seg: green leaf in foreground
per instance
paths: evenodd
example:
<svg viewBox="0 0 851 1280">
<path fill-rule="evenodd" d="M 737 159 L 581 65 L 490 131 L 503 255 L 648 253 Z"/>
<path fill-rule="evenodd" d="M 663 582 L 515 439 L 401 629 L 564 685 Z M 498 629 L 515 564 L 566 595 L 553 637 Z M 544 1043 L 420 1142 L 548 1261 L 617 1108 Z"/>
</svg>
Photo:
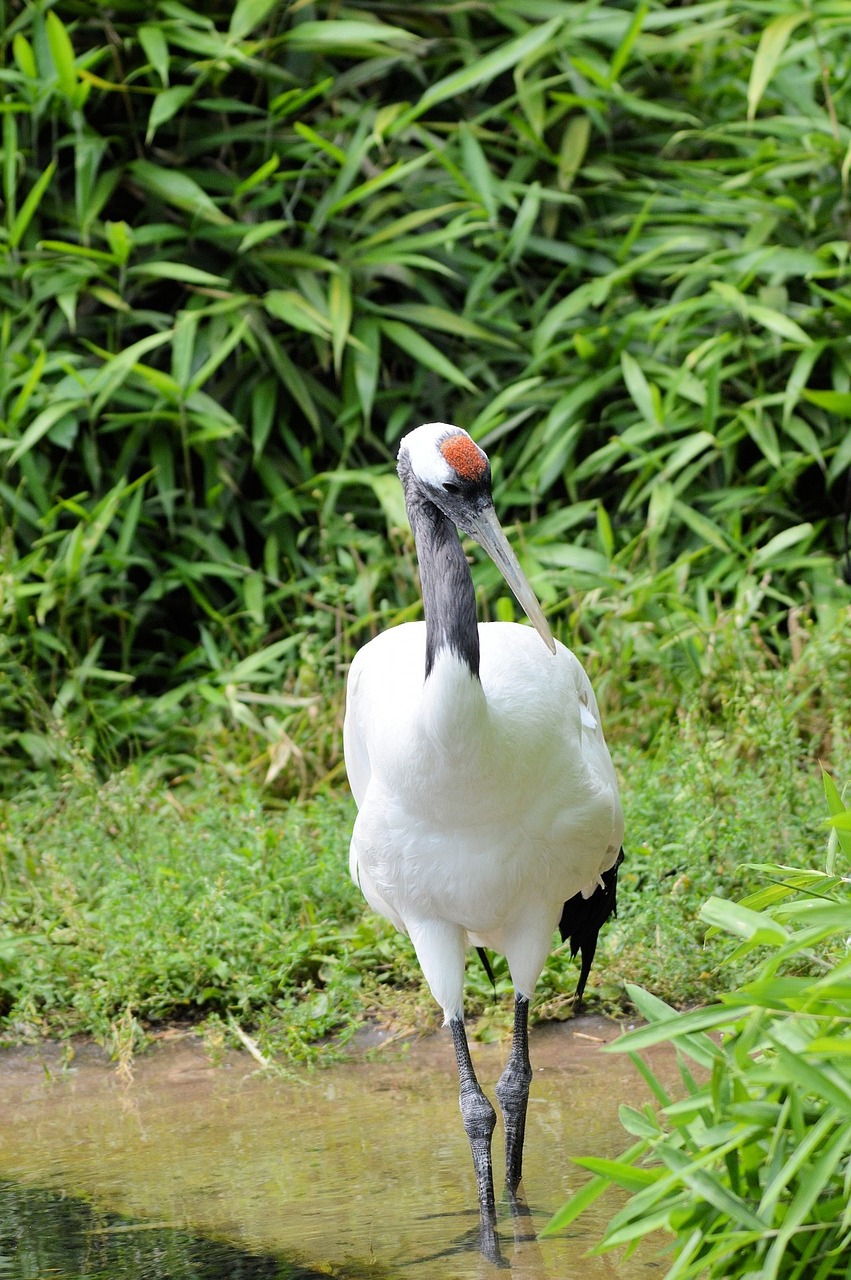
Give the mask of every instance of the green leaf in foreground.
<svg viewBox="0 0 851 1280">
<path fill-rule="evenodd" d="M 454 98 L 466 92 L 514 67 L 522 61 L 530 61 L 555 34 L 564 22 L 563 18 L 555 17 L 531 28 L 523 34 L 476 59 L 467 66 L 446 76 L 429 86 L 414 107 L 410 109 L 395 127 L 408 124 L 438 104 L 450 98 Z"/>
<path fill-rule="evenodd" d="M 806 9 L 796 13 L 782 14 L 772 20 L 763 30 L 753 62 L 747 91 L 748 119 L 752 120 L 767 86 L 773 75 L 791 34 L 809 15 Z"/>
<path fill-rule="evenodd" d="M 778 1280 L 846 1280 L 851 1230 L 847 1191 L 851 1175 L 851 984 L 848 980 L 847 938 L 851 935 L 851 879 L 832 875 L 809 877 L 778 867 L 767 868 L 784 892 L 751 894 L 759 910 L 714 897 L 704 907 L 702 917 L 752 946 L 783 947 L 788 962 L 813 964 L 811 921 L 818 917 L 821 978 L 785 978 L 772 956 L 762 962 L 753 980 L 716 1007 L 680 1013 L 635 987 L 630 991 L 649 1023 L 607 1047 L 617 1052 L 666 1042 L 689 1054 L 697 1027 L 719 1032 L 701 1080 L 683 1071 L 684 1096 L 670 1103 L 660 1085 L 654 1089 L 661 1102 L 657 1128 L 639 1116 L 642 1141 L 619 1160 L 577 1159 L 597 1175 L 547 1224 L 545 1235 L 565 1228 L 610 1186 L 626 1188 L 631 1198 L 612 1218 L 597 1252 L 632 1244 L 660 1230 L 673 1234 L 675 1259 L 667 1273 L 668 1280 L 743 1280 L 756 1276 Z M 825 788 L 834 818 L 845 813 L 837 788 L 829 781 Z M 642 1062 L 642 1074 L 654 1085 L 653 1068 Z M 624 1122 L 629 1133 L 637 1131 L 628 1114 Z"/>
<path fill-rule="evenodd" d="M 134 178 L 145 191 L 186 212 L 217 225 L 226 225 L 232 221 L 218 206 L 195 180 L 188 175 L 179 171 L 167 169 L 145 160 L 135 160 L 128 167 Z"/>
</svg>

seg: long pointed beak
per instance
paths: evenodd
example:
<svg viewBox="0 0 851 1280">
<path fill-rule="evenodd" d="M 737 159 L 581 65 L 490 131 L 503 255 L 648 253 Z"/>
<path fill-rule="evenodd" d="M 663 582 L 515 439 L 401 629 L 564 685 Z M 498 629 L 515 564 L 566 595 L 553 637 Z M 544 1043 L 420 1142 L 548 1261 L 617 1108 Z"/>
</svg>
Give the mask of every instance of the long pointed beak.
<svg viewBox="0 0 851 1280">
<path fill-rule="evenodd" d="M 503 531 L 492 507 L 487 507 L 474 518 L 467 520 L 467 531 L 482 547 L 495 563 L 531 622 L 551 652 L 555 655 L 556 647 L 552 634 L 541 607 L 519 564 L 518 560 Z"/>
</svg>

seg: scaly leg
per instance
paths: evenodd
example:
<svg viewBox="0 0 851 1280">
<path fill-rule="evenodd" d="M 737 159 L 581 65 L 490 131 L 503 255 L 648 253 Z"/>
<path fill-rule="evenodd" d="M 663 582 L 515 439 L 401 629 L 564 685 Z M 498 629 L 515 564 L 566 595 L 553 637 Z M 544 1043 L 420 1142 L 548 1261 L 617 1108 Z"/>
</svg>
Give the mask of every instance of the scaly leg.
<svg viewBox="0 0 851 1280">
<path fill-rule="evenodd" d="M 480 1246 L 483 1254 L 492 1261 L 499 1261 L 501 1257 L 495 1227 L 496 1218 L 492 1171 L 491 1140 L 496 1121 L 495 1111 L 482 1090 L 474 1071 L 462 1017 L 454 1017 L 450 1022 L 460 1081 L 460 1105 L 463 1121 L 470 1143 L 476 1177 L 480 1216 Z"/>
<path fill-rule="evenodd" d="M 508 1062 L 496 1088 L 496 1094 L 502 1110 L 505 1128 L 506 1174 L 506 1187 L 513 1196 L 521 1179 L 527 1105 L 532 1074 L 528 1049 L 528 999 L 518 994 L 515 997 L 515 1015 L 512 1047 Z"/>
</svg>

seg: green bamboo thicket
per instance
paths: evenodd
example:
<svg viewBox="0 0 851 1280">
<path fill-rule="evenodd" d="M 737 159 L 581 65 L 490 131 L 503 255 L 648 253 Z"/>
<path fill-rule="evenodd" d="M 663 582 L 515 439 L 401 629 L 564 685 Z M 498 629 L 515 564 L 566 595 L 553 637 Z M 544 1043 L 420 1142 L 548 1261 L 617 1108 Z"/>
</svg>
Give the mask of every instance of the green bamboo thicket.
<svg viewBox="0 0 851 1280">
<path fill-rule="evenodd" d="M 816 612 L 837 595 L 851 417 L 847 5 L 821 0 L 808 9 L 735 0 L 680 6 L 501 0 L 491 4 L 354 5 L 211 0 L 199 13 L 175 0 L 6 4 L 2 38 L 2 226 L 0 230 L 0 513 L 0 694 L 4 758 L 47 761 L 64 749 L 57 725 L 84 732 L 99 754 L 177 738 L 209 708 L 266 735 L 282 760 L 298 759 L 316 689 L 339 679 L 354 642 L 417 609 L 413 562 L 392 464 L 400 434 L 422 420 L 446 419 L 467 427 L 493 455 L 500 512 L 517 524 L 524 565 L 564 638 L 618 651 L 622 670 L 644 670 L 666 652 L 699 670 L 719 613 L 785 636 L 790 616 Z M 476 567 L 484 609 L 501 609 L 494 572 Z"/>
</svg>

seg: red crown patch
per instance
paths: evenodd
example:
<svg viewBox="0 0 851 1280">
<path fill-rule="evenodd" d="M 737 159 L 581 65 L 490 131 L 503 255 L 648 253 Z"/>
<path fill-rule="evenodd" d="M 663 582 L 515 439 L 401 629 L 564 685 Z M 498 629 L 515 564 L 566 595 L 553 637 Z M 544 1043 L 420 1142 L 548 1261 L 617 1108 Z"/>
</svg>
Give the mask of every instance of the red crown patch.
<svg viewBox="0 0 851 1280">
<path fill-rule="evenodd" d="M 477 481 L 484 475 L 488 466 L 487 458 L 467 434 L 453 434 L 448 437 L 438 446 L 443 457 L 462 479 L 469 481 Z"/>
</svg>

